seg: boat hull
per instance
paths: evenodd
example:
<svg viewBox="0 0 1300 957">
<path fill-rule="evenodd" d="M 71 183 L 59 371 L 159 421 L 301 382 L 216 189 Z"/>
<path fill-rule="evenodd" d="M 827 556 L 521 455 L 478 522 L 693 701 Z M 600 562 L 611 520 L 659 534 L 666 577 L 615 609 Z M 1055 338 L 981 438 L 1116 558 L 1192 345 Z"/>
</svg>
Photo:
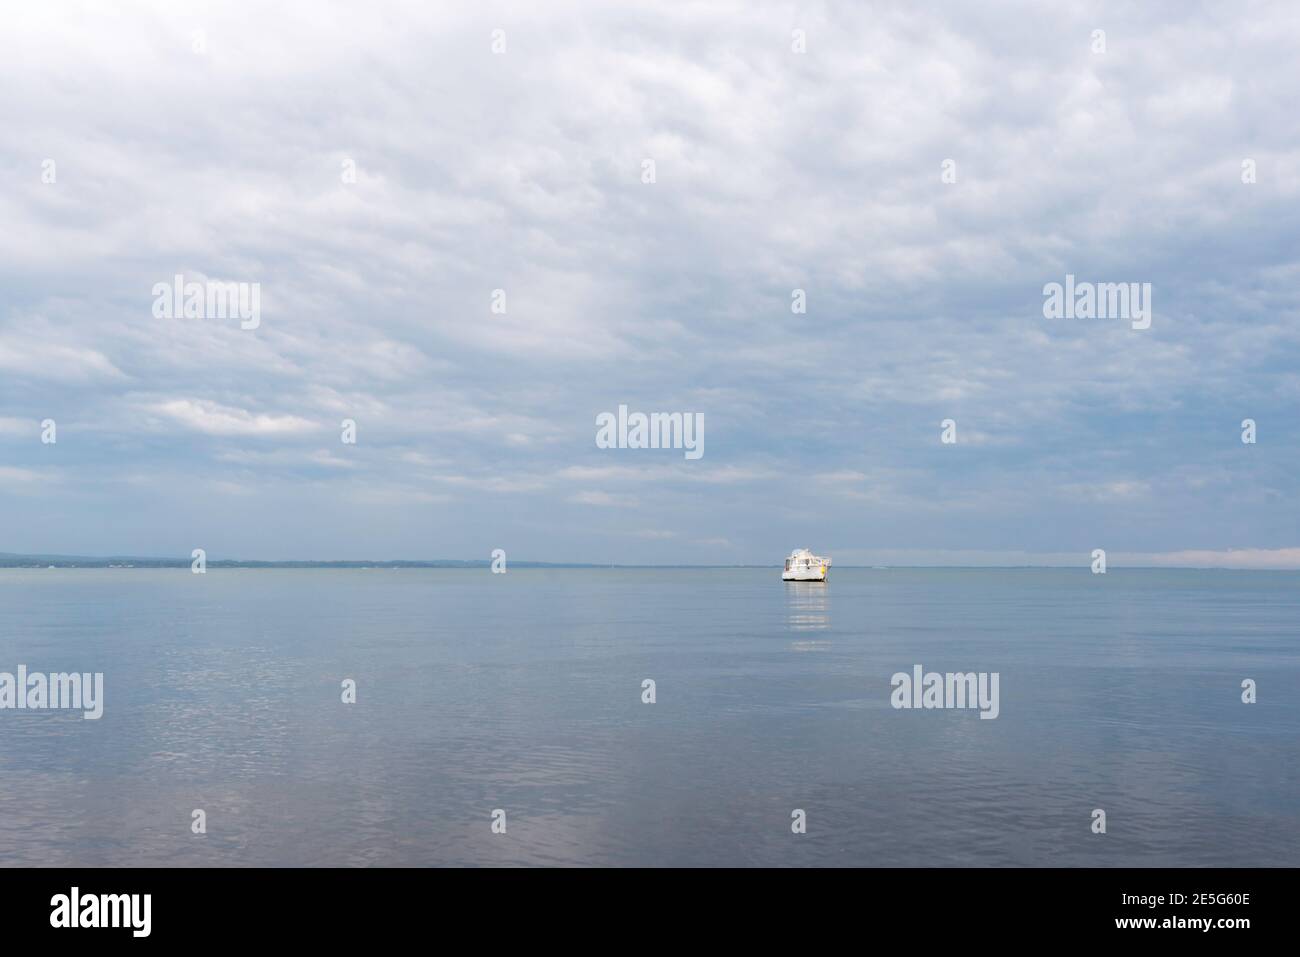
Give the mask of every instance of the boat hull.
<svg viewBox="0 0 1300 957">
<path fill-rule="evenodd" d="M 826 582 L 828 566 L 822 565 L 808 568 L 800 568 L 788 570 L 783 570 L 782 581 L 813 582 Z"/>
</svg>

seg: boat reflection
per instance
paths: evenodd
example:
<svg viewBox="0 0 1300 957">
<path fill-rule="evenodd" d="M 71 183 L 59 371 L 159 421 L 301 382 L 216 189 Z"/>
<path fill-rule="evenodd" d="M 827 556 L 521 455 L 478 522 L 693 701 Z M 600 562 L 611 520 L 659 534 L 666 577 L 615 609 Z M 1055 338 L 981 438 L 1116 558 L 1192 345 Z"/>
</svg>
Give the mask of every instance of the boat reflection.
<svg viewBox="0 0 1300 957">
<path fill-rule="evenodd" d="M 829 625 L 829 586 L 822 582 L 785 582 L 784 587 L 787 604 L 787 624 L 791 630 L 800 632 L 826 630 Z"/>
</svg>

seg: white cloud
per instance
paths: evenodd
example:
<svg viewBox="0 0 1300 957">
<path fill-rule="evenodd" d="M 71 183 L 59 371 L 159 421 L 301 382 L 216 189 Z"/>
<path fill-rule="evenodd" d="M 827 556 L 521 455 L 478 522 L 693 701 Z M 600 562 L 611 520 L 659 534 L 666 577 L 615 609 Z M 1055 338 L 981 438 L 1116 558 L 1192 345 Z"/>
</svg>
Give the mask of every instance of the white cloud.
<svg viewBox="0 0 1300 957">
<path fill-rule="evenodd" d="M 38 421 L 9 417 L 0 417 L 0 435 L 19 437 L 38 437 L 40 430 Z"/>
<path fill-rule="evenodd" d="M 1300 569 L 1300 547 L 1270 549 L 1248 548 L 1219 550 L 1211 549 L 1195 549 L 1157 553 L 1117 553 L 1114 558 L 1114 564 L 1123 565 L 1239 569 Z"/>
<path fill-rule="evenodd" d="M 568 501 L 575 504 L 603 507 L 634 507 L 640 503 L 637 497 L 628 495 L 615 495 L 601 491 L 580 491 L 569 497 Z"/>
<path fill-rule="evenodd" d="M 48 379 L 61 382 L 78 382 L 99 379 L 124 379 L 124 375 L 107 356 L 97 350 L 59 343 L 35 340 L 15 333 L 0 336 L 0 371 L 33 379 Z"/>
<path fill-rule="evenodd" d="M 47 479 L 42 473 L 34 470 L 7 466 L 0 466 L 0 482 L 11 483 L 35 483 Z"/>
<path fill-rule="evenodd" d="M 167 418 L 191 430 L 212 435 L 229 436 L 269 436 L 319 431 L 320 425 L 297 416 L 254 413 L 244 409 L 226 406 L 206 400 L 173 399 L 152 404 L 147 411 Z"/>
</svg>

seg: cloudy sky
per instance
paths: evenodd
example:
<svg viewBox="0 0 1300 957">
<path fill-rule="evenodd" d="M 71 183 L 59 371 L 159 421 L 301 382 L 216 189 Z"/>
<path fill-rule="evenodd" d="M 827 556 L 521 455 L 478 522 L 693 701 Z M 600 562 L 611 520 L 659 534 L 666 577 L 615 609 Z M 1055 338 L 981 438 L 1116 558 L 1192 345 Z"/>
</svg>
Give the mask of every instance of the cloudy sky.
<svg viewBox="0 0 1300 957">
<path fill-rule="evenodd" d="M 1292 3 L 736 3 L 350 4 L 17 4 L 6 9 L 0 60 L 0 551 L 226 558 L 485 558 L 498 546 L 515 559 L 615 562 L 773 563 L 805 544 L 844 563 L 1087 562 L 1094 547 L 1123 562 L 1300 566 L 1300 248 L 1300 7 Z M 1084 282 L 1151 282 L 1154 319 L 1145 331 L 1119 319 L 1045 319 L 1043 287 L 1069 274 Z M 596 448 L 595 417 L 618 408 L 704 414 L 706 452 Z M 259 283 L 261 322 L 155 317 L 153 284 L 186 280 Z M 342 420 L 356 420 L 357 444 L 341 441 Z M 1257 421 L 1257 443 L 1242 444 L 1244 418 Z M 942 420 L 955 420 L 957 442 L 941 443 Z M 806 291 L 807 313 L 791 312 L 794 289 Z M 56 443 L 41 442 L 44 419 L 56 422 Z"/>
</svg>

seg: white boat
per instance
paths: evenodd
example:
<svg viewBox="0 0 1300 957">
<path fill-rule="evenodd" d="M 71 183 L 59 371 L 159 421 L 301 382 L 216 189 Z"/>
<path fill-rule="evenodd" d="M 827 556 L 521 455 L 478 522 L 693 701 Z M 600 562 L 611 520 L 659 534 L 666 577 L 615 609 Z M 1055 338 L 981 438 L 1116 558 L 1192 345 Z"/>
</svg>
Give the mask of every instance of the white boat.
<svg viewBox="0 0 1300 957">
<path fill-rule="evenodd" d="M 782 577 L 782 581 L 825 581 L 828 570 L 832 563 L 832 558 L 817 556 L 807 549 L 795 549 L 785 561 Z"/>
</svg>

